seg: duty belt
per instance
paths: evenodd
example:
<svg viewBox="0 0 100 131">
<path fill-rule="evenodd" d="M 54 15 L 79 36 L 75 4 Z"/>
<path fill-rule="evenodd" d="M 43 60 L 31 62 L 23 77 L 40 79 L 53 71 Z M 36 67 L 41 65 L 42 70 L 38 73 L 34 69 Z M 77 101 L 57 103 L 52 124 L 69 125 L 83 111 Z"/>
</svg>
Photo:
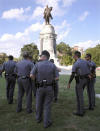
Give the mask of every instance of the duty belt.
<svg viewBox="0 0 100 131">
<path fill-rule="evenodd" d="M 16 74 L 5 74 L 5 76 L 16 76 Z"/>
<path fill-rule="evenodd" d="M 18 78 L 25 79 L 29 79 L 31 77 L 27 76 L 18 76 Z"/>
<path fill-rule="evenodd" d="M 79 76 L 80 79 L 89 78 L 88 75 L 88 74 L 84 75 Z"/>
<path fill-rule="evenodd" d="M 49 83 L 45 80 L 44 80 L 40 82 L 37 82 L 37 87 L 39 88 L 40 87 L 44 87 L 45 88 L 49 86 L 53 86 L 53 82 L 51 83 Z"/>
</svg>

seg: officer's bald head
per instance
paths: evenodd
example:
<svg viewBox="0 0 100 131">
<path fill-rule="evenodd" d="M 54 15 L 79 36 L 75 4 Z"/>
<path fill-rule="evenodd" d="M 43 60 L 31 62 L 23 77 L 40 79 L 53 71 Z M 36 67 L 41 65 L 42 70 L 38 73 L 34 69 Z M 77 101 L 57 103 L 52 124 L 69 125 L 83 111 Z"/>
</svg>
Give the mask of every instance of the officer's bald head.
<svg viewBox="0 0 100 131">
<path fill-rule="evenodd" d="M 9 60 L 13 60 L 13 56 L 11 55 L 9 55 L 8 58 Z"/>
<path fill-rule="evenodd" d="M 47 50 L 43 50 L 45 51 L 42 51 L 41 58 L 43 60 L 47 60 L 45 59 L 49 60 L 50 56 L 49 52 Z"/>
</svg>

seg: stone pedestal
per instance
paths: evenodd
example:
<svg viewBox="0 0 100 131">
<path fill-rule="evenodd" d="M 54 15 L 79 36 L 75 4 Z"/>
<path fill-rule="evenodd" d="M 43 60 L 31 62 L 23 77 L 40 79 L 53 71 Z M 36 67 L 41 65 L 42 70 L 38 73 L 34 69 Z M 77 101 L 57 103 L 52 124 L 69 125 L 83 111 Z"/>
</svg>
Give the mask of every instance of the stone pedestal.
<svg viewBox="0 0 100 131">
<path fill-rule="evenodd" d="M 59 63 L 56 55 L 56 41 L 57 35 L 55 33 L 54 27 L 53 26 L 49 24 L 50 25 L 44 25 L 44 26 L 40 34 L 40 55 L 43 50 L 47 50 L 50 54 L 50 59 L 54 59 L 56 65 L 60 64 Z"/>
</svg>

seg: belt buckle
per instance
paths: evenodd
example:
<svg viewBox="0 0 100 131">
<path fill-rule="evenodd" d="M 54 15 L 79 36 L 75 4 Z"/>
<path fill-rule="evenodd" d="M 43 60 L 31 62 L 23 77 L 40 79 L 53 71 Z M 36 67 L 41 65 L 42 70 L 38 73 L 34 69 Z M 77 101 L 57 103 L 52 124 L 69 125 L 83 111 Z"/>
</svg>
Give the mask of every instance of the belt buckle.
<svg viewBox="0 0 100 131">
<path fill-rule="evenodd" d="M 25 79 L 26 77 L 27 76 L 22 76 L 22 79 Z"/>
<path fill-rule="evenodd" d="M 45 89 L 47 85 L 47 80 L 43 80 L 43 85 Z"/>
<path fill-rule="evenodd" d="M 46 81 L 48 80 L 43 80 L 44 83 L 48 82 Z"/>
</svg>

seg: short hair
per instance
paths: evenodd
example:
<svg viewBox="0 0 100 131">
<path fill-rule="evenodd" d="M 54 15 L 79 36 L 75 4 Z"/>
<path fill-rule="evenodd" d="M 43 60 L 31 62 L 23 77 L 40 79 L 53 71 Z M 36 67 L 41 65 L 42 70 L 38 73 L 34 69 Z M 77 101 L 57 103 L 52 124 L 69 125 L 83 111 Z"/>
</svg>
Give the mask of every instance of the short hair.
<svg viewBox="0 0 100 131">
<path fill-rule="evenodd" d="M 13 56 L 11 55 L 9 55 L 8 58 L 9 60 L 13 60 Z"/>
<path fill-rule="evenodd" d="M 86 56 L 92 58 L 92 55 L 89 53 L 87 53 Z"/>
<path fill-rule="evenodd" d="M 23 58 L 27 59 L 28 57 L 29 59 L 29 55 L 28 52 L 23 52 L 22 56 L 23 54 Z"/>
<path fill-rule="evenodd" d="M 74 55 L 76 55 L 79 59 L 81 57 L 81 53 L 79 51 L 75 51 Z"/>
<path fill-rule="evenodd" d="M 47 57 L 48 60 L 50 58 L 50 54 L 47 50 L 43 50 L 45 51 L 42 51 L 41 57 L 43 55 Z"/>
<path fill-rule="evenodd" d="M 54 59 L 50 59 L 50 62 L 54 63 Z"/>
</svg>

